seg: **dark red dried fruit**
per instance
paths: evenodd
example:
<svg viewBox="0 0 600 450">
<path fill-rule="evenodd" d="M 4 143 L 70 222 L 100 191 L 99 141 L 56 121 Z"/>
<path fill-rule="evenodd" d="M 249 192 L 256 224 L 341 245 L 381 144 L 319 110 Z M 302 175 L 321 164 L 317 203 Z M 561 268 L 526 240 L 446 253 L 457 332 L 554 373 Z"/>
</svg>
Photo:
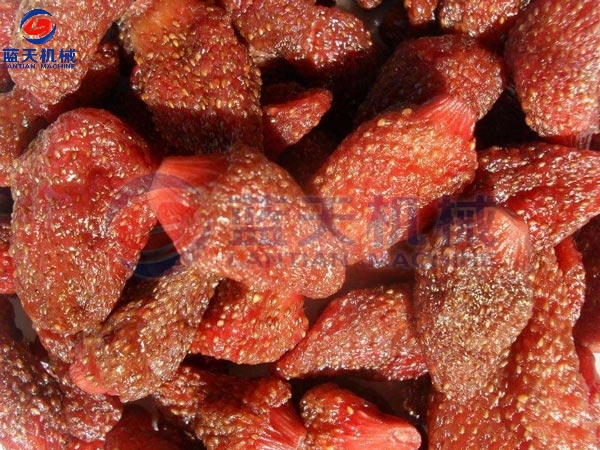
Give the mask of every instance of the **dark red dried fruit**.
<svg viewBox="0 0 600 450">
<path fill-rule="evenodd" d="M 11 186 L 10 175 L 13 163 L 22 153 L 28 144 L 47 123 L 42 117 L 44 110 L 28 92 L 19 88 L 15 88 L 9 92 L 0 94 L 0 186 Z"/>
<path fill-rule="evenodd" d="M 530 319 L 533 303 L 530 276 L 530 260 L 532 249 L 526 224 L 507 211 L 499 208 L 488 207 L 474 213 L 474 217 L 466 218 L 455 217 L 446 227 L 438 226 L 423 250 L 423 263 L 417 267 L 414 304 L 417 328 L 421 341 L 425 358 L 434 386 L 448 398 L 465 399 L 486 386 L 510 347 Z M 457 216 L 461 211 L 455 211 L 452 216 Z"/>
<path fill-rule="evenodd" d="M 412 104 L 421 104 L 437 95 L 445 95 L 454 96 L 463 101 L 476 111 L 479 118 L 483 117 L 491 108 L 505 87 L 505 69 L 501 58 L 488 50 L 474 38 L 457 34 L 439 36 L 429 36 L 405 41 L 399 44 L 380 70 L 371 90 L 360 107 L 355 122 L 360 123 L 389 108 L 399 109 Z"/>
<path fill-rule="evenodd" d="M 90 331 L 75 350 L 75 360 L 70 369 L 72 379 L 82 389 L 91 393 L 106 393 L 119 396 L 122 401 L 130 401 L 142 398 L 156 391 L 160 385 L 171 378 L 188 352 L 200 321 L 218 280 L 211 275 L 204 275 L 193 267 L 178 266 L 158 279 L 148 280 L 125 291 L 122 299 L 127 302 L 111 314 L 105 323 Z"/>
<path fill-rule="evenodd" d="M 431 101 L 416 108 L 385 112 L 362 124 L 344 140 L 314 177 L 311 190 L 319 196 L 327 209 L 329 223 L 333 233 L 345 246 L 349 254 L 349 262 L 353 263 L 368 258 L 370 254 L 380 253 L 396 242 L 406 239 L 416 226 L 416 219 L 426 206 L 443 196 L 458 192 L 473 179 L 476 165 L 473 137 L 475 114 L 468 106 L 451 97 L 436 97 Z"/>
<path fill-rule="evenodd" d="M 289 62 L 304 79 L 316 85 L 330 89 L 333 93 L 333 112 L 346 121 L 357 106 L 367 89 L 377 62 L 377 52 L 370 34 L 359 18 L 346 11 L 318 5 L 306 0 L 272 0 L 257 2 L 244 2 L 224 0 L 223 4 L 232 17 L 236 28 L 248 44 L 250 53 L 257 64 L 263 66 L 277 58 L 282 58 Z"/>
<path fill-rule="evenodd" d="M 600 82 L 600 56 L 597 49 L 600 44 L 600 10 L 595 0 L 570 0 L 557 3 L 552 0 L 534 0 L 518 18 L 510 32 L 505 51 L 505 59 L 512 72 L 518 94 L 529 126 L 540 135 L 568 145 L 589 143 L 588 138 L 600 130 L 599 122 L 600 100 L 597 89 Z"/>
<path fill-rule="evenodd" d="M 15 268 L 15 288 L 36 329 L 67 336 L 89 328 L 105 318 L 119 298 L 122 289 L 133 270 L 155 220 L 143 196 L 147 186 L 139 180 L 153 169 L 146 144 L 114 116 L 100 110 L 80 109 L 65 114 L 38 136 L 28 152 L 20 159 L 13 176 L 14 211 L 12 225 L 11 252 Z"/>
<path fill-rule="evenodd" d="M 222 280 L 203 317 L 189 352 L 197 353 L 242 364 L 257 364 L 277 361 L 286 352 L 295 346 L 304 336 L 308 327 L 308 321 L 303 311 L 304 300 L 302 296 L 278 291 L 270 291 L 262 292 L 250 289 L 240 283 L 230 280 Z"/>
<path fill-rule="evenodd" d="M 473 37 L 477 37 L 492 44 L 499 45 L 503 43 L 509 30 L 513 24 L 519 12 L 527 6 L 530 0 L 487 0 L 476 2 L 465 0 L 441 0 L 438 11 L 438 18 L 441 28 L 447 31 L 467 34 Z"/>
<path fill-rule="evenodd" d="M 414 26 L 423 26 L 435 21 L 436 19 L 435 13 L 440 0 L 404 0 L 404 5 L 407 11 L 410 23 Z"/>
<path fill-rule="evenodd" d="M 411 304 L 412 298 L 409 286 L 399 285 L 385 289 L 379 288 L 353 291 L 342 297 L 335 299 L 328 305 L 304 338 L 295 348 L 280 359 L 276 366 L 278 374 L 286 378 L 353 373 L 365 377 L 383 380 L 398 380 L 415 378 L 425 373 L 427 369 L 422 354 L 422 350 L 417 338 Z"/>
<path fill-rule="evenodd" d="M 532 318 L 511 348 L 506 360 L 497 367 L 495 376 L 488 385 L 464 401 L 455 401 L 437 393 L 433 398 L 429 415 L 430 445 L 434 448 L 460 449 L 469 448 L 506 449 L 523 448 L 574 448 L 591 450 L 597 448 L 596 429 L 587 385 L 580 371 L 578 358 L 571 334 L 574 313 L 578 306 L 570 302 L 570 276 L 581 272 L 582 268 L 574 259 L 572 241 L 560 243 L 556 250 L 545 250 L 535 257 L 534 306 Z"/>
<path fill-rule="evenodd" d="M 335 238 L 330 234 L 314 206 L 287 172 L 258 152 L 244 146 L 239 146 L 227 156 L 226 169 L 220 176 L 211 170 L 208 177 L 203 157 L 190 160 L 166 158 L 158 172 L 176 175 L 171 183 L 169 178 L 159 180 L 153 192 L 153 204 L 161 223 L 173 223 L 175 234 L 171 237 L 185 264 L 192 264 L 240 282 L 255 290 L 268 291 L 275 286 L 281 286 L 282 290 L 310 297 L 326 297 L 337 291 L 343 282 L 345 262 Z M 176 224 L 167 217 L 164 221 L 160 204 L 166 203 L 164 214 L 173 209 L 172 202 L 181 203 L 189 212 Z M 180 187 L 182 182 L 188 186 L 187 191 Z M 184 232 L 187 239 L 176 239 Z"/>
<path fill-rule="evenodd" d="M 10 244 L 9 242 L 11 231 L 10 215 L 9 217 L 0 214 L 0 294 L 14 294 L 15 290 L 14 283 L 14 267 L 12 258 L 9 253 Z"/>
<path fill-rule="evenodd" d="M 163 385 L 154 396 L 164 414 L 183 426 L 188 431 L 203 441 L 208 450 L 252 449 L 263 450 L 295 450 L 300 448 L 306 432 L 289 401 L 292 392 L 286 382 L 272 378 L 246 379 L 203 371 L 186 366 L 182 366 L 173 380 Z"/>
<path fill-rule="evenodd" d="M 137 88 L 153 115 L 156 126 L 169 143 L 181 154 L 195 154 L 211 152 L 226 152 L 231 144 L 239 141 L 260 147 L 262 140 L 262 125 L 259 101 L 260 91 L 260 75 L 248 55 L 245 47 L 239 42 L 229 18 L 224 10 L 207 2 L 177 0 L 161 1 L 157 0 L 134 5 L 122 22 L 123 33 L 126 44 L 133 52 L 138 66 L 134 71 L 132 82 Z"/>
<path fill-rule="evenodd" d="M 64 437 L 63 433 L 64 425 L 61 409 L 62 396 L 59 385 L 51 376 L 44 371 L 42 365 L 19 339 L 19 334 L 13 322 L 12 306 L 6 298 L 0 298 L 0 381 L 0 395 L 2 399 L 0 406 L 0 446 L 4 448 L 24 450 L 54 449 L 60 450 Z"/>
<path fill-rule="evenodd" d="M 385 449 L 392 448 L 402 450 L 417 450 L 421 443 L 421 437 L 418 431 L 411 425 L 400 418 L 382 413 L 375 405 L 332 383 L 327 383 L 311 389 L 303 397 L 300 404 L 302 418 L 308 431 L 306 445 L 310 449 L 343 449 L 348 450 L 369 449 Z"/>
<path fill-rule="evenodd" d="M 6 0 L 0 3 L 0 48 L 3 49 L 10 48 L 14 31 L 15 25 L 16 14 L 20 4 L 20 0 Z M 9 91 L 13 84 L 7 68 L 3 64 L 0 67 L 0 93 Z"/>
<path fill-rule="evenodd" d="M 600 352 L 600 238 L 600 216 L 596 216 L 575 235 L 577 245 L 583 256 L 583 262 L 585 267 L 586 283 L 585 302 L 582 308 L 580 316 L 574 328 L 574 337 L 577 343 L 588 348 L 594 352 Z"/>
<path fill-rule="evenodd" d="M 551 247 L 576 231 L 596 215 L 600 214 L 600 152 L 581 150 L 538 142 L 514 148 L 493 148 L 478 153 L 479 162 L 474 191 L 491 196 L 495 201 L 516 213 L 527 222 L 533 243 L 536 248 Z"/>
<path fill-rule="evenodd" d="M 40 104 L 47 106 L 58 103 L 64 96 L 77 90 L 90 67 L 96 48 L 114 21 L 118 19 L 132 2 L 132 0 L 119 0 L 115 1 L 95 0 L 83 3 L 79 0 L 52 0 L 43 2 L 43 6 L 52 16 L 52 21 L 56 29 L 51 41 L 52 46 L 55 50 L 55 62 L 50 64 L 67 64 L 75 67 L 46 69 L 38 68 L 10 68 L 9 72 L 16 85 L 32 94 Z M 32 48 L 31 44 L 24 39 L 23 33 L 14 32 L 12 45 L 18 49 Z M 22 2 L 16 15 L 18 21 L 32 8 L 31 4 Z M 74 62 L 68 60 L 72 49 Z"/>
<path fill-rule="evenodd" d="M 284 83 L 275 85 L 264 86 L 262 94 L 263 128 L 265 151 L 269 158 L 274 160 L 288 147 L 296 143 L 312 130 L 331 106 L 332 96 L 328 90 L 316 88 L 306 89 L 295 83 Z"/>
</svg>

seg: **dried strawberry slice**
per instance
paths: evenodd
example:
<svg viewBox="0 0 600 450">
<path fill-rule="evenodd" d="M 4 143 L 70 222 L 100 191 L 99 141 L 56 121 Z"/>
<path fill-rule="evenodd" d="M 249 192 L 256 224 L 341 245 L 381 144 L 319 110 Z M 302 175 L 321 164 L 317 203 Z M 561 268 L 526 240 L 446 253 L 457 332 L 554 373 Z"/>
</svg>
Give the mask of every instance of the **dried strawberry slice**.
<svg viewBox="0 0 600 450">
<path fill-rule="evenodd" d="M 435 12 L 440 0 L 404 0 L 404 5 L 406 9 L 410 23 L 414 26 L 422 26 L 427 24 L 436 20 Z"/>
<path fill-rule="evenodd" d="M 360 123 L 389 108 L 400 109 L 405 105 L 423 103 L 437 95 L 445 95 L 456 96 L 475 110 L 480 118 L 486 114 L 500 95 L 506 85 L 506 76 L 502 59 L 487 49 L 474 38 L 458 34 L 439 36 L 429 36 L 405 41 L 399 44 L 380 70 L 373 86 L 359 109 L 355 123 Z"/>
<path fill-rule="evenodd" d="M 438 19 L 441 27 L 444 31 L 463 33 L 473 37 L 477 37 L 493 45 L 499 46 L 505 41 L 508 32 L 521 10 L 525 9 L 530 0 L 487 0 L 479 2 L 471 2 L 467 0 L 441 0 L 438 11 Z"/>
<path fill-rule="evenodd" d="M 395 243 L 405 239 L 418 225 L 416 219 L 426 206 L 445 195 L 457 193 L 474 178 L 476 163 L 473 138 L 475 114 L 467 105 L 452 97 L 442 96 L 416 108 L 385 112 L 362 124 L 344 140 L 314 177 L 311 190 L 320 197 L 328 208 L 330 227 L 345 245 L 349 254 L 349 263 L 357 262 L 386 249 Z"/>
<path fill-rule="evenodd" d="M 47 123 L 42 117 L 44 110 L 28 91 L 15 88 L 9 92 L 0 94 L 0 186 L 11 186 L 10 174 L 14 161 L 20 156 L 29 143 Z"/>
<path fill-rule="evenodd" d="M 10 218 L 1 213 L 0 214 L 0 294 L 14 294 L 15 290 L 14 283 L 14 267 L 12 258 L 9 253 L 10 244 L 9 242 L 11 231 L 11 227 Z"/>
<path fill-rule="evenodd" d="M 462 449 L 467 448 L 512 449 L 517 448 L 570 448 L 593 449 L 597 447 L 595 414 L 590 401 L 590 391 L 580 371 L 580 365 L 571 333 L 574 313 L 580 302 L 571 302 L 570 283 L 576 282 L 583 267 L 574 255 L 573 241 L 566 240 L 555 249 L 544 250 L 535 256 L 534 305 L 532 318 L 511 348 L 506 360 L 498 366 L 490 383 L 471 397 L 461 401 L 450 399 L 439 393 L 434 396 L 429 415 L 430 445 L 434 448 Z"/>
<path fill-rule="evenodd" d="M 308 321 L 303 311 L 304 299 L 299 295 L 276 291 L 259 292 L 232 280 L 222 280 L 200 323 L 198 330 L 189 352 L 228 360 L 241 364 L 257 364 L 277 361 L 287 351 L 294 347 L 304 336 L 308 327 Z"/>
<path fill-rule="evenodd" d="M 391 448 L 405 450 L 417 450 L 421 444 L 421 437 L 418 431 L 411 425 L 400 418 L 382 413 L 375 405 L 332 383 L 326 383 L 311 389 L 303 397 L 300 404 L 302 418 L 308 431 L 306 444 L 308 448 L 317 449 L 341 448 L 351 450 L 355 450 L 367 448 L 380 449 Z"/>
<path fill-rule="evenodd" d="M 265 151 L 270 158 L 274 160 L 288 147 L 296 143 L 318 124 L 323 116 L 331 106 L 332 96 L 328 90 L 316 88 L 310 89 L 304 89 L 296 83 L 282 83 L 263 87 L 262 96 L 263 128 Z"/>
<path fill-rule="evenodd" d="M 585 146 L 591 134 L 600 131 L 599 120 L 600 100 L 597 89 L 600 79 L 600 58 L 597 51 L 600 40 L 600 11 L 595 0 L 573 0 L 557 3 L 552 0 L 534 0 L 518 18 L 510 32 L 505 51 L 505 59 L 512 72 L 518 94 L 530 127 L 540 135 L 568 145 L 579 142 Z"/>
<path fill-rule="evenodd" d="M 145 281 L 126 290 L 123 299 L 126 303 L 112 313 L 104 324 L 99 325 L 85 336 L 75 352 L 75 360 L 70 368 L 71 378 L 80 388 L 91 393 L 106 393 L 119 396 L 122 401 L 130 401 L 142 398 L 152 393 L 163 383 L 172 377 L 187 353 L 217 281 L 212 275 L 204 275 L 193 267 L 177 266 L 159 279 Z"/>
<path fill-rule="evenodd" d="M 155 222 L 152 212 L 143 195 L 147 188 L 141 180 L 151 172 L 154 164 L 150 159 L 147 145 L 124 124 L 107 112 L 91 109 L 79 109 L 65 114 L 38 136 L 27 153 L 20 159 L 13 174 L 13 195 L 15 199 L 12 226 L 11 251 L 15 268 L 15 288 L 35 328 L 62 335 L 72 335 L 104 320 L 118 300 L 126 281 L 132 273 L 139 255 Z"/>
<path fill-rule="evenodd" d="M 166 213 L 171 209 L 172 202 L 180 202 L 184 207 L 176 209 L 185 216 L 179 222 L 181 227 L 172 233 L 167 229 L 185 264 L 196 264 L 200 268 L 240 282 L 257 291 L 270 291 L 275 286 L 282 286 L 282 290 L 310 297 L 326 297 L 337 291 L 343 281 L 345 266 L 344 255 L 340 253 L 339 245 L 322 221 L 318 211 L 288 173 L 254 149 L 239 145 L 227 157 L 227 169 L 218 176 L 206 177 L 206 165 L 196 163 L 196 159 L 190 159 L 186 167 L 185 160 L 178 160 L 176 172 L 178 178 L 193 186 L 198 194 L 181 191 L 179 187 L 153 190 L 153 203 L 160 222 L 173 223 L 169 218 L 164 222 L 161 210 L 161 202 L 167 203 Z M 165 166 L 168 172 L 173 165 L 171 157 L 163 161 L 159 174 Z M 185 233 L 186 239 L 177 239 Z M 195 184 L 201 179 L 201 186 Z"/>
<path fill-rule="evenodd" d="M 18 0 L 7 0 L 0 3 L 0 48 L 6 49 L 11 47 L 12 37 L 14 30 L 14 25 L 17 11 L 21 2 Z M 9 91 L 13 84 L 12 80 L 4 63 L 0 68 L 0 93 Z"/>
<path fill-rule="evenodd" d="M 576 242 L 583 256 L 583 262 L 585 267 L 586 277 L 586 285 L 585 302 L 582 308 L 580 316 L 574 328 L 574 337 L 577 343 L 588 348 L 594 352 L 600 352 L 600 303 L 600 242 L 597 238 L 600 231 L 600 216 L 596 216 L 575 235 Z"/>
<path fill-rule="evenodd" d="M 118 19 L 132 2 L 132 0 L 120 0 L 108 2 L 104 0 L 94 0 L 88 3 L 82 8 L 78 0 L 52 0 L 50 1 L 21 3 L 16 15 L 19 22 L 35 5 L 42 6 L 51 16 L 51 20 L 55 27 L 54 35 L 49 43 L 54 50 L 53 62 L 49 55 L 46 62 L 50 65 L 59 64 L 66 64 L 70 67 L 44 69 L 40 68 L 10 68 L 9 72 L 16 85 L 32 94 L 42 105 L 49 106 L 57 103 L 65 96 L 77 90 L 90 67 L 94 52 L 113 22 Z M 32 48 L 32 44 L 26 41 L 23 33 L 14 32 L 12 45 L 21 51 Z M 36 58 L 42 58 L 40 54 Z"/>
<path fill-rule="evenodd" d="M 226 152 L 231 144 L 239 141 L 260 147 L 262 143 L 262 125 L 259 101 L 261 80 L 260 75 L 249 56 L 246 49 L 238 40 L 230 20 L 225 11 L 209 2 L 175 0 L 165 1 L 157 0 L 135 4 L 121 23 L 125 42 L 129 49 L 133 51 L 138 66 L 133 73 L 132 82 L 153 114 L 154 122 L 161 133 L 179 154 L 195 154 L 213 152 Z"/>
<path fill-rule="evenodd" d="M 262 450 L 295 450 L 301 448 L 306 432 L 289 400 L 291 396 L 290 388 L 285 382 L 272 378 L 247 379 L 204 371 L 187 366 L 181 366 L 173 380 L 163 385 L 154 396 L 163 413 L 183 426 L 186 430 L 202 440 L 209 450 L 216 450 L 236 448 L 250 448 Z"/>
<path fill-rule="evenodd" d="M 528 224 L 534 246 L 538 248 L 553 246 L 579 229 L 593 217 L 600 213 L 600 153 L 538 142 L 514 148 L 492 148 L 478 153 L 479 163 L 474 190 L 491 196 L 496 201 L 521 216 Z"/>
<path fill-rule="evenodd" d="M 61 409 L 62 396 L 59 384 L 44 370 L 40 361 L 35 358 L 24 344 L 18 340 L 19 333 L 16 328 L 13 321 L 14 314 L 12 306 L 6 297 L 0 297 L 0 380 L 0 394 L 2 398 L 2 406 L 0 410 L 0 446 L 11 449 L 36 450 L 41 449 L 60 450 L 64 441 L 64 425 Z"/>
<path fill-rule="evenodd" d="M 438 227 L 423 250 L 423 263 L 417 269 L 414 304 L 418 330 L 426 362 L 435 388 L 450 398 L 468 398 L 487 384 L 512 344 L 529 320 L 533 303 L 530 276 L 530 260 L 532 249 L 526 224 L 508 211 L 493 206 L 479 210 L 474 217 L 456 218 L 446 227 Z M 453 216 L 460 214 L 458 210 L 453 212 Z"/>
<path fill-rule="evenodd" d="M 357 290 L 334 300 L 328 305 L 304 338 L 295 348 L 278 361 L 276 367 L 279 374 L 287 379 L 291 378 L 329 374 L 357 373 L 361 376 L 377 379 L 398 380 L 418 377 L 427 370 L 417 338 L 411 306 L 412 296 L 409 286 L 399 285 L 385 289 L 380 288 Z"/>
</svg>

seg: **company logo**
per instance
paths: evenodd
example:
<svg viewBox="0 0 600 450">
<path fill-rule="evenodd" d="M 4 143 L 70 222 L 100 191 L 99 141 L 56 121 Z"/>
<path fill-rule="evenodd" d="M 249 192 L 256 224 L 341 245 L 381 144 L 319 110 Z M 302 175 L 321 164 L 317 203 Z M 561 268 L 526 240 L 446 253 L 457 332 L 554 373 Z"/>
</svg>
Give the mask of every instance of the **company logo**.
<svg viewBox="0 0 600 450">
<path fill-rule="evenodd" d="M 32 44 L 40 45 L 49 41 L 53 36 L 56 30 L 56 25 L 53 20 L 52 15 L 47 11 L 43 9 L 33 9 L 25 14 L 21 20 L 20 27 L 23 34 L 23 38 Z"/>
</svg>

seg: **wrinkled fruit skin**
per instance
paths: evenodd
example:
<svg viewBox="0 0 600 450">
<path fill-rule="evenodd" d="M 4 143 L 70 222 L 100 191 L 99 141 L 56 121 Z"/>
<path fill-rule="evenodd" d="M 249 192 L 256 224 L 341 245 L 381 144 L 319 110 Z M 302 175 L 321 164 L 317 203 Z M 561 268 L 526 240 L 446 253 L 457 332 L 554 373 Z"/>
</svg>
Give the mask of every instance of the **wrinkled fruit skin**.
<svg viewBox="0 0 600 450">
<path fill-rule="evenodd" d="M 65 114 L 39 135 L 26 154 L 19 161 L 13 174 L 13 189 L 14 205 L 10 251 L 15 266 L 15 288 L 35 329 L 66 336 L 85 330 L 106 318 L 119 298 L 126 280 L 131 276 L 139 255 L 155 222 L 153 215 L 143 196 L 146 186 L 141 180 L 153 170 L 154 165 L 149 155 L 147 145 L 115 117 L 101 110 L 79 109 Z"/>
<path fill-rule="evenodd" d="M 417 328 L 433 385 L 448 398 L 466 399 L 487 384 L 500 362 L 531 316 L 533 296 L 529 274 L 532 249 L 526 224 L 508 211 L 500 208 L 488 207 L 482 209 L 471 219 L 455 219 L 445 227 L 437 228 L 424 249 L 424 264 L 417 269 L 414 304 Z"/>
<path fill-rule="evenodd" d="M 600 100 L 597 88 L 600 78 L 600 56 L 597 51 L 600 40 L 600 10 L 595 0 L 571 0 L 557 3 L 551 0 L 534 0 L 518 18 L 510 32 L 505 51 L 505 59 L 514 79 L 517 92 L 529 126 L 541 136 L 555 139 L 560 142 L 580 142 L 599 130 L 599 120 Z"/>
</svg>

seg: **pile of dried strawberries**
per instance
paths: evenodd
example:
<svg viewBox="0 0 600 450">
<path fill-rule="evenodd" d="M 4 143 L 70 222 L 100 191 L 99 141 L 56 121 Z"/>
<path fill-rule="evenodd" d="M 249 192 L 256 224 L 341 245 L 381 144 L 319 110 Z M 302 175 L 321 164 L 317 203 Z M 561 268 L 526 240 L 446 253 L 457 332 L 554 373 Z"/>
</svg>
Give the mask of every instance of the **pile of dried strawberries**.
<svg viewBox="0 0 600 450">
<path fill-rule="evenodd" d="M 0 449 L 292 449 L 596 449 L 600 447 L 600 380 L 593 355 L 600 351 L 600 7 L 596 0 L 356 0 L 355 4 L 305 0 L 6 0 L 0 3 L 0 36 L 4 57 L 0 80 Z M 35 336 L 30 340 L 16 324 L 15 306 L 25 312 Z M 69 62 L 45 68 L 34 59 L 59 56 Z M 42 47 L 26 33 L 51 36 Z"/>
</svg>

